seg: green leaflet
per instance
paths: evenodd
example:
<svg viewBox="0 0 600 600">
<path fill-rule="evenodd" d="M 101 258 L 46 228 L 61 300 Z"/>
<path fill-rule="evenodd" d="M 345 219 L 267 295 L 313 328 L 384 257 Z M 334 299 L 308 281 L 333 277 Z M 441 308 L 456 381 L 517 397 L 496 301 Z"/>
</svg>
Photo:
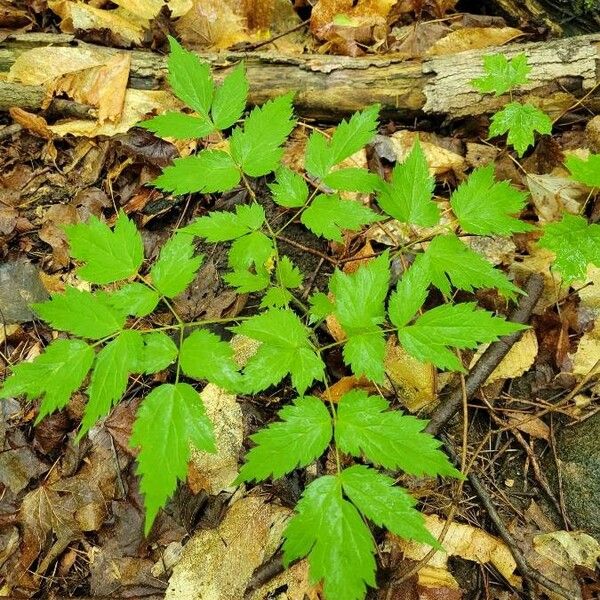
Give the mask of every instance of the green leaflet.
<svg viewBox="0 0 600 600">
<path fill-rule="evenodd" d="M 246 104 L 248 92 L 248 82 L 246 77 L 245 68 L 243 63 L 238 63 L 224 79 L 222 84 L 216 89 L 212 106 L 211 111 L 213 121 L 216 127 L 221 130 L 226 129 L 234 125 L 241 117 L 244 111 Z"/>
<path fill-rule="evenodd" d="M 375 587 L 375 570 L 376 566 L 374 558 L 375 547 L 370 531 L 353 505 L 343 498 L 341 482 L 336 476 L 324 476 L 314 481 L 306 488 L 284 533 L 284 565 L 288 565 L 294 560 L 307 556 L 309 561 L 311 581 L 316 582 L 322 580 L 326 598 L 338 600 L 363 600 L 367 586 Z"/>
<path fill-rule="evenodd" d="M 306 203 L 309 193 L 308 187 L 304 179 L 297 173 L 286 167 L 283 166 L 276 170 L 276 178 L 274 182 L 269 184 L 269 188 L 272 193 L 273 200 L 279 205 L 290 208 L 301 207 Z"/>
<path fill-rule="evenodd" d="M 293 119 L 292 92 L 268 101 L 260 107 L 255 107 L 245 121 L 243 127 L 236 127 L 230 138 L 230 148 L 232 157 L 246 175 L 253 177 L 265 175 L 277 169 L 280 163 L 283 153 L 282 146 L 297 122 Z"/>
<path fill-rule="evenodd" d="M 343 242 L 342 230 L 358 231 L 364 225 L 381 220 L 379 216 L 370 209 L 357 201 L 341 199 L 339 195 L 318 194 L 307 209 L 301 214 L 301 222 L 316 235 L 339 242 Z"/>
<path fill-rule="evenodd" d="M 197 219 L 181 230 L 181 232 L 204 238 L 209 242 L 220 242 L 234 240 L 253 231 L 259 230 L 265 222 L 265 213 L 263 207 L 256 203 L 248 205 L 238 205 L 235 212 L 224 212 L 213 211 L 208 215 Z"/>
<path fill-rule="evenodd" d="M 139 447 L 140 451 L 137 458 L 138 466 L 137 472 L 141 477 L 140 489 L 144 495 L 144 502 L 146 510 L 145 535 L 149 533 L 158 511 L 175 491 L 178 481 L 185 479 L 190 455 L 190 445 L 206 452 L 216 452 L 212 425 L 206 414 L 200 395 L 189 384 L 178 383 L 174 384 L 163 384 L 152 390 L 142 403 L 138 411 L 130 442 L 132 447 Z"/>
<path fill-rule="evenodd" d="M 439 306 L 426 312 L 411 325 L 401 327 L 398 331 L 398 337 L 402 345 L 407 352 L 422 362 L 429 362 L 442 369 L 466 371 L 457 357 L 449 348 L 474 349 L 480 344 L 495 341 L 500 337 L 527 328 L 526 326 L 507 321 L 503 318 L 495 317 L 489 312 L 477 309 L 475 303 L 463 303 L 454 305 L 448 304 Z"/>
<path fill-rule="evenodd" d="M 293 405 L 285 406 L 278 414 L 280 419 L 250 437 L 256 445 L 246 455 L 246 461 L 240 471 L 237 482 L 248 481 L 259 481 L 272 477 L 277 478 L 299 467 L 305 467 L 323 454 L 330 442 L 332 435 L 332 423 L 330 414 L 322 400 L 311 396 L 305 396 L 295 400 Z"/>
<path fill-rule="evenodd" d="M 43 353 L 38 356 L 31 362 L 23 362 L 13 367 L 11 375 L 5 380 L 0 392 L 0 398 L 6 398 L 24 395 L 30 400 L 42 397 L 42 401 L 36 423 L 46 416 L 66 406 L 71 396 L 82 384 L 90 368 L 95 357 L 94 350 L 82 340 L 72 339 L 57 339 L 48 346 Z"/>
<path fill-rule="evenodd" d="M 428 271 L 431 283 L 447 296 L 451 294 L 451 286 L 470 292 L 478 288 L 495 288 L 507 298 L 513 298 L 516 294 L 521 292 L 506 276 L 503 272 L 493 267 L 483 256 L 472 250 L 454 234 L 436 236 L 429 245 L 423 256 L 423 267 Z"/>
<path fill-rule="evenodd" d="M 213 99 L 214 85 L 209 65 L 201 60 L 197 55 L 184 49 L 173 37 L 169 36 L 170 50 L 168 61 L 169 82 L 173 91 L 177 97 L 201 115 L 207 117 Z"/>
<path fill-rule="evenodd" d="M 162 190 L 179 195 L 202 192 L 202 193 L 223 192 L 235 188 L 241 179 L 241 174 L 238 167 L 234 162 L 230 155 L 220 150 L 202 150 L 197 155 L 174 159 L 173 165 L 165 168 L 160 176 L 154 180 L 154 185 Z"/>
<path fill-rule="evenodd" d="M 568 284 L 575 280 L 584 278 L 589 264 L 600 266 L 600 224 L 588 224 L 585 218 L 565 213 L 562 220 L 557 223 L 549 223 L 544 225 L 544 234 L 538 243 L 541 247 L 549 249 L 556 254 L 554 266 Z"/>
<path fill-rule="evenodd" d="M 516 102 L 511 102 L 498 112 L 493 115 L 489 131 L 490 138 L 502 135 L 508 132 L 507 143 L 514 147 L 520 158 L 528 148 L 533 145 L 535 140 L 534 133 L 547 134 L 552 133 L 552 121 L 544 112 L 530 104 L 523 104 Z"/>
<path fill-rule="evenodd" d="M 151 374 L 159 372 L 169 367 L 176 359 L 179 351 L 177 347 L 170 337 L 161 331 L 155 331 L 143 335 L 143 346 L 139 362 L 135 371 L 147 374 Z"/>
<path fill-rule="evenodd" d="M 416 140 L 410 153 L 403 163 L 397 163 L 392 173 L 391 181 L 382 185 L 377 201 L 380 207 L 389 215 L 402 222 L 424 226 L 432 226 L 437 224 L 440 219 L 439 209 L 433 198 L 435 180 L 430 174 L 427 161 L 418 140 Z"/>
<path fill-rule="evenodd" d="M 521 53 L 510 59 L 501 54 L 486 55 L 483 59 L 485 76 L 474 80 L 471 83 L 476 89 L 484 93 L 493 93 L 497 96 L 507 92 L 512 89 L 528 82 L 528 75 L 531 70 L 527 63 L 527 58 L 525 54 Z"/>
<path fill-rule="evenodd" d="M 140 317 L 146 316 L 154 311 L 160 299 L 158 293 L 145 285 L 137 282 L 132 282 L 124 286 L 118 290 L 109 294 L 106 298 L 109 304 L 118 311 L 126 315 L 130 315 Z"/>
<path fill-rule="evenodd" d="M 161 295 L 172 298 L 183 292 L 193 280 L 203 261 L 203 255 L 196 256 L 192 237 L 184 234 L 178 233 L 169 239 L 161 249 L 158 259 L 153 266 L 150 272 L 152 282 Z"/>
<path fill-rule="evenodd" d="M 114 308 L 109 303 L 109 297 L 105 294 L 94 294 L 68 286 L 63 294 L 54 294 L 49 301 L 32 305 L 33 309 L 39 317 L 46 321 L 55 329 L 91 339 L 100 339 L 117 332 L 123 327 L 125 320 L 125 315 Z"/>
<path fill-rule="evenodd" d="M 80 277 L 93 283 L 104 284 L 128 278 L 136 274 L 143 261 L 143 245 L 141 236 L 136 227 L 134 222 L 128 219 L 123 211 L 120 211 L 113 230 L 106 224 L 94 216 L 90 217 L 89 222 L 65 226 L 70 246 L 72 257 L 86 263 L 77 270 Z"/>
<path fill-rule="evenodd" d="M 241 384 L 241 377 L 238 366 L 233 358 L 233 350 L 229 344 L 223 341 L 215 334 L 203 329 L 197 329 L 184 339 L 180 352 L 180 365 L 183 372 L 190 377 L 200 380 L 207 380 L 229 391 L 237 391 Z"/>
<path fill-rule="evenodd" d="M 215 127 L 209 120 L 204 117 L 198 117 L 178 112 L 168 112 L 145 121 L 139 123 L 139 126 L 150 131 L 163 138 L 187 139 L 202 138 L 207 136 L 215 131 Z"/>
<path fill-rule="evenodd" d="M 400 469 L 412 475 L 442 475 L 461 477 L 460 473 L 453 467 L 446 456 L 439 448 L 441 443 L 432 436 L 423 432 L 427 422 L 397 411 L 391 411 L 388 402 L 380 396 L 369 396 L 364 390 L 352 390 L 344 395 L 339 403 L 335 428 L 335 441 L 342 451 L 357 457 L 364 456 L 375 464 L 394 470 Z"/>
<path fill-rule="evenodd" d="M 302 395 L 315 379 L 322 380 L 324 375 L 324 366 L 320 357 L 313 349 L 308 339 L 309 331 L 290 309 L 269 309 L 232 328 L 234 332 L 262 342 L 256 353 L 250 358 L 244 370 L 243 384 L 249 393 L 255 393 L 278 383 L 289 373 L 291 376 L 293 385 Z"/>
<path fill-rule="evenodd" d="M 125 391 L 130 373 L 135 372 L 139 367 L 142 358 L 143 344 L 142 336 L 138 331 L 127 330 L 120 333 L 118 337 L 107 344 L 97 355 L 88 389 L 88 399 L 78 435 L 78 440 L 87 433 L 99 419 L 107 415 L 110 410 L 122 397 Z"/>
<path fill-rule="evenodd" d="M 574 155 L 568 155 L 565 161 L 565 165 L 570 172 L 573 179 L 585 185 L 592 187 L 600 187 L 600 154 L 590 154 L 586 160 Z"/>
<path fill-rule="evenodd" d="M 515 188 L 507 181 L 495 182 L 493 164 L 473 170 L 466 182 L 462 183 L 451 196 L 450 203 L 463 231 L 478 235 L 509 235 L 515 232 L 521 232 L 530 231 L 534 229 L 531 225 L 510 215 L 518 214 L 523 208 L 526 202 L 526 195 Z"/>
</svg>

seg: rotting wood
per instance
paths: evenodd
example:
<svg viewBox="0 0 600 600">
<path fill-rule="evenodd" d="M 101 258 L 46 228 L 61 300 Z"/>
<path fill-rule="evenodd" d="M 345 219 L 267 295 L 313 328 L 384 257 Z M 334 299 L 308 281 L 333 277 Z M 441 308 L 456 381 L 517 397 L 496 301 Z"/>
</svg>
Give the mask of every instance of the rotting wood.
<svg viewBox="0 0 600 600">
<path fill-rule="evenodd" d="M 555 118 L 587 94 L 584 104 L 593 110 L 600 108 L 600 93 L 596 94 L 595 88 L 599 83 L 597 62 L 600 58 L 600 33 L 565 39 L 517 44 L 419 60 L 403 60 L 389 56 L 369 56 L 357 58 L 340 56 L 316 55 L 283 56 L 266 53 L 237 53 L 201 54 L 212 64 L 218 79 L 233 64 L 243 59 L 246 63 L 250 85 L 250 103 L 258 104 L 290 90 L 297 90 L 295 105 L 299 114 L 307 118 L 336 119 L 376 102 L 381 105 L 383 117 L 410 118 L 420 114 L 448 116 L 454 118 L 494 112 L 508 100 L 506 96 L 481 95 L 471 88 L 470 81 L 482 73 L 482 56 L 497 51 L 510 56 L 524 51 L 532 68 L 530 82 L 515 96 L 537 105 Z M 27 86 L 7 80 L 7 72 L 18 57 L 31 48 L 50 46 L 69 46 L 75 51 L 86 44 L 64 34 L 22 34 L 7 38 L 0 46 L 0 77 L 6 73 L 0 83 L 0 111 L 15 106 L 32 110 L 40 107 L 44 90 L 37 86 Z M 102 48 L 107 53 L 130 52 L 132 59 L 129 87 L 141 89 L 158 89 L 166 87 L 166 57 L 148 51 Z"/>
</svg>

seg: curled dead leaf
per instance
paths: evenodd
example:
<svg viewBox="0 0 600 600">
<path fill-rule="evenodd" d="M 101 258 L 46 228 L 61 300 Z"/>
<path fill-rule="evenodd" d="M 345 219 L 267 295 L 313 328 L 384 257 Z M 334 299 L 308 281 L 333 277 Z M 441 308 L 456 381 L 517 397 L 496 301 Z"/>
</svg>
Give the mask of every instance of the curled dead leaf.
<svg viewBox="0 0 600 600">
<path fill-rule="evenodd" d="M 464 27 L 450 33 L 433 44 L 426 53 L 429 56 L 452 54 L 459 52 L 479 49 L 494 46 L 499 46 L 524 35 L 522 31 L 518 29 L 510 27 Z"/>
</svg>

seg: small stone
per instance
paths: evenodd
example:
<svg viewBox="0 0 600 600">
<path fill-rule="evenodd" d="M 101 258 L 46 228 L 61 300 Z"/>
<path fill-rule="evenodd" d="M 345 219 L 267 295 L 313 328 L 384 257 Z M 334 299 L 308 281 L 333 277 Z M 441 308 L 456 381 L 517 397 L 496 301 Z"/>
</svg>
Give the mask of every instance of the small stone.
<svg viewBox="0 0 600 600">
<path fill-rule="evenodd" d="M 600 412 L 583 421 L 569 427 L 564 427 L 557 437 L 557 448 L 558 464 L 562 479 L 562 485 L 567 513 L 572 522 L 578 529 L 582 529 L 600 540 L 600 446 L 597 441 L 600 437 Z"/>
<path fill-rule="evenodd" d="M 600 114 L 592 118 L 588 123 L 585 129 L 586 139 L 588 145 L 591 150 L 596 153 L 600 151 Z"/>
<path fill-rule="evenodd" d="M 30 321 L 35 317 L 29 306 L 34 303 L 48 300 L 48 293 L 41 282 L 37 268 L 26 260 L 16 260 L 0 265 L 0 321 L 4 324 L 20 323 Z"/>
</svg>

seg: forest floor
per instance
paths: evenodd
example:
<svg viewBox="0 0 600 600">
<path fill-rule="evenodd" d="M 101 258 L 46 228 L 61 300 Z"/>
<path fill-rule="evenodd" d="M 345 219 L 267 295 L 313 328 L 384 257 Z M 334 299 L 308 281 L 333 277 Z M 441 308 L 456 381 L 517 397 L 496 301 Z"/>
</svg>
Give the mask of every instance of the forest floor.
<svg viewBox="0 0 600 600">
<path fill-rule="evenodd" d="M 303 0 L 173 0 L 167 11 L 162 2 L 41 0 L 0 2 L 0 80 L 45 87 L 47 98 L 68 100 L 45 108 L 18 107 L 0 113 L 0 378 L 8 377 L 12 365 L 35 358 L 58 333 L 34 318 L 29 306 L 70 285 L 86 289 L 70 257 L 64 225 L 87 221 L 92 214 L 112 223 L 119 208 L 135 221 L 142 234 L 147 259 L 155 257 L 174 229 L 211 210 L 232 209 L 248 196 L 244 187 L 225 194 L 173 196 L 147 185 L 175 158 L 195 152 L 197 143 L 164 141 L 135 126 L 137 122 L 172 105 L 172 96 L 146 98 L 143 89 L 131 104 L 101 124 L 96 111 L 114 111 L 111 101 L 123 81 L 122 63 L 98 59 L 94 66 L 71 54 L 28 53 L 28 41 L 19 46 L 17 67 L 2 60 L 3 48 L 18 36 L 65 33 L 99 46 L 167 53 L 167 33 L 176 36 L 184 46 L 202 52 L 259 50 L 281 56 L 319 53 L 344 57 L 393 56 L 413 64 L 430 57 L 524 41 L 544 41 L 557 33 L 535 22 L 515 22 L 492 9 L 486 14 L 463 13 L 455 0 L 353 2 L 322 0 L 313 8 Z M 279 550 L 281 528 L 307 482 L 302 472 L 256 486 L 232 487 L 251 434 L 270 421 L 292 393 L 286 386 L 255 396 L 234 396 L 212 388 L 203 397 L 217 429 L 218 454 L 193 456 L 186 479 L 145 538 L 143 501 L 129 440 L 137 406 L 155 383 L 166 381 L 165 373 L 131 379 L 124 400 L 78 444 L 75 439 L 86 396 L 76 392 L 67 408 L 34 425 L 38 405 L 16 398 L 0 402 L 0 598 L 164 598 L 316 600 L 323 597 L 320 585 L 311 585 L 305 560 L 284 571 Z M 427 548 L 376 531 L 379 588 L 366 596 L 383 600 L 509 600 L 521 598 L 599 599 L 597 560 L 600 555 L 600 383 L 600 268 L 591 265 L 585 279 L 566 286 L 551 268 L 553 254 L 534 246 L 535 232 L 503 237 L 483 237 L 475 249 L 522 286 L 535 273 L 544 279 L 540 298 L 527 315 L 530 328 L 488 379 L 441 430 L 450 446 L 464 456 L 477 484 L 405 476 L 403 483 L 417 499 L 432 533 L 443 536 L 446 553 L 426 558 Z M 359 158 L 367 168 L 384 175 L 407 156 L 417 134 L 436 180 L 436 199 L 442 204 L 472 169 L 493 163 L 497 180 L 507 180 L 530 196 L 522 218 L 534 223 L 557 222 L 565 211 L 600 220 L 597 192 L 568 178 L 564 156 L 600 152 L 600 117 L 595 116 L 591 97 L 578 100 L 555 116 L 553 134 L 542 136 L 522 160 L 498 138 L 488 142 L 489 113 L 475 116 L 427 115 L 383 119 L 376 139 Z M 334 268 L 347 269 L 392 245 L 388 233 L 409 239 L 416 234 L 396 222 L 383 231 L 375 225 L 345 236 L 343 244 L 317 239 L 296 223 L 289 226 L 279 246 L 306 275 L 301 301 L 313 291 L 325 291 Z M 461 383 L 460 375 L 437 372 L 391 344 L 386 355 L 387 394 L 403 410 L 428 419 Z M 251 313 L 258 303 L 253 295 L 238 295 L 221 277 L 227 267 L 227 249 L 223 244 L 201 247 L 207 258 L 189 290 L 172 302 L 184 320 L 215 319 Z M 286 147 L 285 163 L 300 166 L 308 135 L 315 128 L 327 131 L 333 124 L 301 118 Z M 326 367 L 342 391 L 367 385 L 349 376 L 338 347 L 326 357 Z M 505 315 L 514 309 L 496 292 L 483 290 L 461 296 Z M 268 177 L 258 180 L 255 194 L 275 223 L 287 218 L 267 197 Z M 82 106 L 95 109 L 83 119 L 68 114 Z M 561 586 L 549 590 L 544 577 Z"/>
</svg>

